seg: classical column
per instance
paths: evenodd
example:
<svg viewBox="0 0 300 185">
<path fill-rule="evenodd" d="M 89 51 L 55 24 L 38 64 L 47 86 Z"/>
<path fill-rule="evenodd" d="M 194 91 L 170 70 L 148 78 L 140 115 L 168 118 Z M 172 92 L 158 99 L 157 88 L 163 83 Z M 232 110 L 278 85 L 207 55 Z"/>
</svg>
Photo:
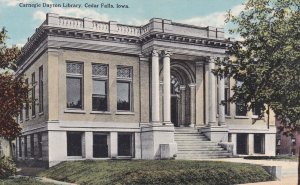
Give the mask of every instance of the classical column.
<svg viewBox="0 0 300 185">
<path fill-rule="evenodd" d="M 163 91 L 164 95 L 163 104 L 164 102 L 163 109 L 163 120 L 164 124 L 170 124 L 171 122 L 171 110 L 170 112 L 171 106 L 171 92 L 170 82 L 171 84 L 170 77 L 170 53 L 167 51 L 163 51 Z"/>
<path fill-rule="evenodd" d="M 184 85 L 180 85 L 180 89 L 181 103 L 181 118 L 180 122 L 181 120 L 181 125 L 179 126 L 184 126 L 185 124 L 185 120 L 186 122 L 185 117 L 185 100 L 186 86 Z"/>
<path fill-rule="evenodd" d="M 155 50 L 153 50 L 152 53 L 152 87 L 151 85 L 152 91 L 151 97 L 152 99 L 152 118 L 152 122 L 158 122 L 160 121 L 159 110 L 160 112 L 159 105 L 159 84 L 160 86 L 159 77 L 159 59 L 158 52 Z"/>
<path fill-rule="evenodd" d="M 196 103 L 195 107 L 196 111 L 196 119 L 195 123 L 198 125 L 204 125 L 205 123 L 205 119 L 204 121 L 205 116 L 205 112 L 204 101 L 205 101 L 204 96 L 204 63 L 203 61 L 201 61 L 196 62 L 196 85 L 197 83 L 196 90 Z"/>
<path fill-rule="evenodd" d="M 196 117 L 195 112 L 195 105 L 196 101 L 195 90 L 196 84 L 189 84 L 190 90 L 190 125 L 188 126 L 193 127 L 195 126 L 195 121 Z"/>
<path fill-rule="evenodd" d="M 219 79 L 218 90 L 219 100 L 218 104 L 219 102 L 219 111 L 218 124 L 221 125 L 225 125 L 225 108 L 223 104 L 221 103 L 224 101 L 225 97 L 224 79 L 225 78 L 218 77 Z"/>
<path fill-rule="evenodd" d="M 208 115 L 208 121 L 209 125 L 215 125 L 217 124 L 216 119 L 216 78 L 214 74 L 212 72 L 213 69 L 215 69 L 215 65 L 213 57 L 212 59 L 211 57 L 208 66 Z"/>
</svg>

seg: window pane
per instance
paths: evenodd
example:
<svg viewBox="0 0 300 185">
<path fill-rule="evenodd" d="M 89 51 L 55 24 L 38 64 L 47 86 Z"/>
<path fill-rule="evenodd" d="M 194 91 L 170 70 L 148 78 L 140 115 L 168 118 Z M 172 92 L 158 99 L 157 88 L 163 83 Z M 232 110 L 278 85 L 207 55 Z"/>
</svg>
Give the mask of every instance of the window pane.
<svg viewBox="0 0 300 185">
<path fill-rule="evenodd" d="M 42 65 L 39 69 L 39 112 L 43 112 L 43 67 Z"/>
<path fill-rule="evenodd" d="M 102 80 L 93 80 L 93 94 L 106 95 L 106 81 Z"/>
<path fill-rule="evenodd" d="M 82 156 L 82 133 L 80 132 L 68 132 L 67 135 L 67 155 L 70 156 Z"/>
<path fill-rule="evenodd" d="M 24 136 L 24 156 L 27 157 L 28 156 L 28 152 L 27 141 L 27 136 Z"/>
<path fill-rule="evenodd" d="M 264 134 L 254 134 L 254 153 L 264 153 Z"/>
<path fill-rule="evenodd" d="M 32 157 L 36 156 L 34 154 L 34 147 L 35 149 L 34 142 L 34 135 L 30 135 L 30 145 L 31 157 Z"/>
<path fill-rule="evenodd" d="M 66 69 L 67 73 L 72 74 L 83 74 L 83 65 L 79 63 L 67 63 L 67 65 Z"/>
<path fill-rule="evenodd" d="M 31 95 L 32 101 L 32 116 L 36 115 L 35 114 L 35 73 L 32 73 L 32 80 L 31 78 L 32 82 L 31 85 L 32 83 L 32 94 L 31 92 L 32 97 Z"/>
<path fill-rule="evenodd" d="M 225 88 L 225 92 L 223 93 L 225 93 L 225 97 L 224 98 L 226 102 L 225 109 L 225 115 L 230 115 L 230 104 L 231 103 L 227 102 L 229 98 L 229 88 Z"/>
<path fill-rule="evenodd" d="M 130 82 L 118 82 L 117 85 L 117 110 L 130 110 Z"/>
<path fill-rule="evenodd" d="M 107 111 L 107 82 L 104 80 L 93 80 L 93 86 L 92 103 L 92 110 L 95 111 Z"/>
<path fill-rule="evenodd" d="M 237 102 L 236 105 L 236 115 L 239 116 L 246 116 L 247 114 L 247 109 L 245 105 L 241 103 Z"/>
<path fill-rule="evenodd" d="M 82 108 L 82 80 L 81 78 L 67 77 L 67 108 Z"/>
<path fill-rule="evenodd" d="M 93 157 L 98 158 L 108 157 L 108 150 L 107 139 L 107 135 L 103 135 L 95 134 L 93 136 Z"/>
<path fill-rule="evenodd" d="M 132 149 L 133 151 L 132 144 L 132 134 L 118 134 L 118 156 L 132 156 Z"/>
</svg>

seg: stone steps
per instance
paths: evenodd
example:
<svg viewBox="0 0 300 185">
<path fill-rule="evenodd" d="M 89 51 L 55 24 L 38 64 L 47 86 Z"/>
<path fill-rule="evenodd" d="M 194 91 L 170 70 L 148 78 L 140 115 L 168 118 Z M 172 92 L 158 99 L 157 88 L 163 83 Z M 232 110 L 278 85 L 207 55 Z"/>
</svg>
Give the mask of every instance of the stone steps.
<svg viewBox="0 0 300 185">
<path fill-rule="evenodd" d="M 206 136 L 198 132 L 198 130 L 191 128 L 176 128 L 175 131 L 175 141 L 177 145 L 178 150 L 176 159 L 188 160 L 189 159 L 202 159 L 219 158 L 230 157 L 232 154 L 220 147 L 217 142 L 213 142 L 209 140 Z"/>
</svg>

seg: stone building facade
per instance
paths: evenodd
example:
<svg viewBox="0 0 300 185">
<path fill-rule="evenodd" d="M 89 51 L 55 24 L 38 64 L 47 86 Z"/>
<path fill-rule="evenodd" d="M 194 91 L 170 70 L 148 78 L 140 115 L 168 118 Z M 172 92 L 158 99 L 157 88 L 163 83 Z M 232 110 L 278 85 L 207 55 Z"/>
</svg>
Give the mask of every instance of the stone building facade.
<svg viewBox="0 0 300 185">
<path fill-rule="evenodd" d="M 229 104 L 225 106 L 219 103 L 231 95 L 232 91 L 230 87 L 237 82 L 225 78 L 219 79 L 210 72 L 215 66 L 215 58 L 226 56 L 226 50 L 230 44 L 230 40 L 226 39 L 222 28 L 208 27 L 200 27 L 173 22 L 165 19 L 152 18 L 147 25 L 139 26 L 123 25 L 113 21 L 107 22 L 96 21 L 89 18 L 80 19 L 61 16 L 49 13 L 45 21 L 28 40 L 18 61 L 17 75 L 25 74 L 26 82 L 32 86 L 30 94 L 33 104 L 25 104 L 19 119 L 23 129 L 23 135 L 17 139 L 17 154 L 19 160 L 35 159 L 44 161 L 51 166 L 61 161 L 78 159 L 129 158 L 138 159 L 189 158 L 189 155 L 203 157 L 212 154 L 216 157 L 236 155 L 275 155 L 275 130 L 273 116 L 269 117 L 269 127 L 267 123 L 267 116 L 251 124 L 256 117 L 253 113 L 241 109 L 240 105 Z M 207 146 L 214 146 L 214 152 L 210 152 Z M 205 147 L 205 152 L 199 152 Z"/>
</svg>

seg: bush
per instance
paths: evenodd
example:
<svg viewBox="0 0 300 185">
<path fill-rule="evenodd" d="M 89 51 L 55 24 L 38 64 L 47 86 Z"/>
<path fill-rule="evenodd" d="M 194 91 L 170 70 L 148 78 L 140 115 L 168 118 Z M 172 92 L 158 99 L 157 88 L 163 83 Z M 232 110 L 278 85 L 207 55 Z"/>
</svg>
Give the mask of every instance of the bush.
<svg viewBox="0 0 300 185">
<path fill-rule="evenodd" d="M 12 159 L 10 158 L 5 157 L 1 157 L 0 160 L 0 179 L 3 179 L 13 175 L 16 174 L 16 167 Z"/>
<path fill-rule="evenodd" d="M 245 159 L 260 160 L 286 160 L 293 161 L 297 161 L 298 157 L 296 156 L 280 155 L 278 156 L 247 156 L 243 158 Z"/>
<path fill-rule="evenodd" d="M 145 161 L 141 160 L 131 161 L 124 161 L 112 160 L 110 161 L 84 161 L 64 162 L 47 170 L 40 173 L 40 175 L 62 181 L 65 181 L 78 184 L 97 184 L 108 185 L 112 184 L 133 185 L 138 185 L 143 184 L 152 185 L 156 184 L 163 185 L 184 184 L 211 185 L 224 185 L 239 184 L 274 180 L 274 177 L 266 172 L 262 167 L 257 165 L 209 161 L 191 161 L 169 160 L 153 160 Z"/>
</svg>

